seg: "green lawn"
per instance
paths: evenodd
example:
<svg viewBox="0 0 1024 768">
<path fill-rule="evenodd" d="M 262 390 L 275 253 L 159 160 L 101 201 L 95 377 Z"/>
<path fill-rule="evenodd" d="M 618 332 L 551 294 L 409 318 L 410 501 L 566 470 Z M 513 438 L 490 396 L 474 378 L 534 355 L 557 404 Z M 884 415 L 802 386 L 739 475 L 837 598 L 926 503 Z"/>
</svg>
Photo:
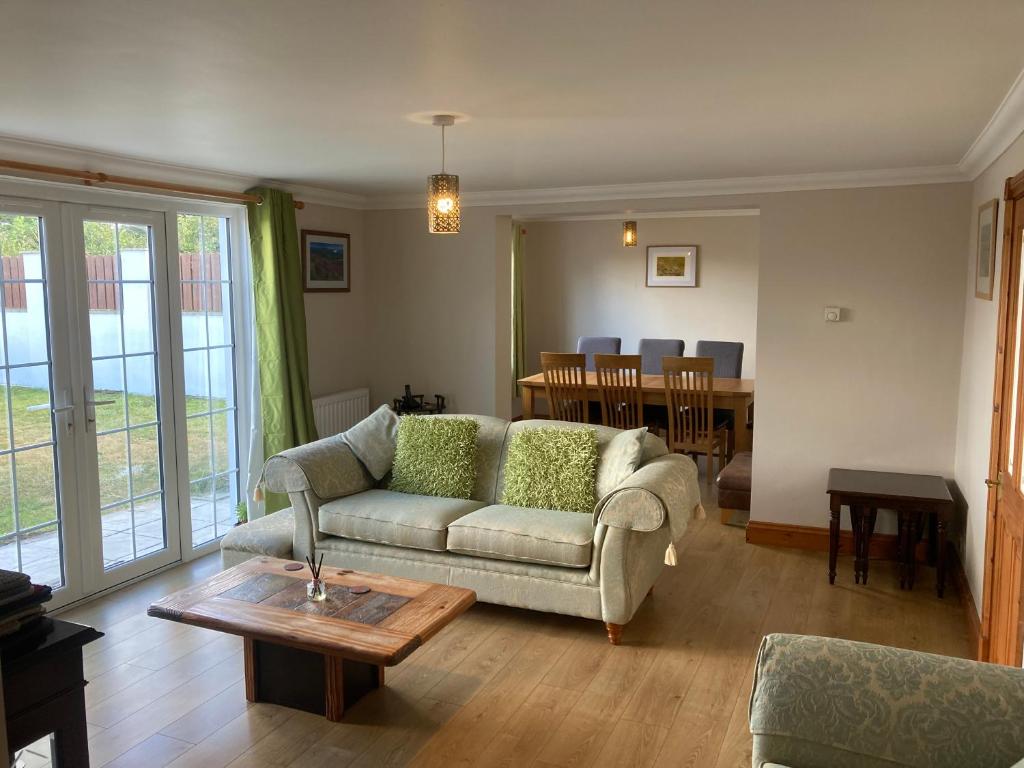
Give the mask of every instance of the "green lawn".
<svg viewBox="0 0 1024 768">
<path fill-rule="evenodd" d="M 132 490 L 135 496 L 160 489 L 160 475 L 158 435 L 157 426 L 134 427 L 157 420 L 155 397 L 128 395 L 127 426 L 123 392 L 98 391 L 96 400 L 114 400 L 112 404 L 97 408 L 97 431 L 123 430 L 98 437 L 101 504 L 105 505 L 129 499 L 128 454 L 130 446 Z M 189 479 L 196 481 L 216 471 L 227 471 L 234 463 L 227 455 L 231 413 L 213 415 L 212 442 L 210 416 L 196 416 L 210 411 L 211 402 L 208 398 L 186 397 L 188 421 Z M 19 519 L 21 527 L 25 528 L 55 519 L 55 486 L 51 446 L 16 453 L 14 461 L 19 492 Z M 28 407 L 48 402 L 46 390 L 15 386 L 10 388 L 15 448 L 52 441 L 50 414 L 48 410 L 29 412 Z M 12 492 L 12 456 L 0 455 L 0 537 L 14 531 Z M 0 385 L 0 450 L 10 450 L 6 393 Z M 193 483 L 193 495 L 206 495 L 212 492 L 212 480 Z M 212 411 L 225 406 L 224 400 L 212 399 Z M 228 478 L 220 478 L 218 490 L 227 490 Z"/>
</svg>

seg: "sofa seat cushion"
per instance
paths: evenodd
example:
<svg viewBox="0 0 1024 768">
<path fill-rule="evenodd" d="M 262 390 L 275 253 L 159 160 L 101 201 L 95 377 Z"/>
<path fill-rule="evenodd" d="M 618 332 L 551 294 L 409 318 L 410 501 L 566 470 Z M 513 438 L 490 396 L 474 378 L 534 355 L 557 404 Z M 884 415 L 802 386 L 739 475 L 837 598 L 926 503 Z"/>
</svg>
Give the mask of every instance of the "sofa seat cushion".
<svg viewBox="0 0 1024 768">
<path fill-rule="evenodd" d="M 447 526 L 454 521 L 484 506 L 483 502 L 470 500 L 408 494 L 382 489 L 372 489 L 361 493 L 327 502 L 320 506 L 319 519 L 320 530 L 324 533 L 351 539 L 381 543 L 395 546 L 436 551 L 446 551 Z"/>
<path fill-rule="evenodd" d="M 590 565 L 593 545 L 594 527 L 590 516 L 572 512 L 529 508 L 506 505 L 492 505 L 466 515 L 451 523 L 448 529 L 448 551 L 480 557 L 584 569 Z"/>
</svg>

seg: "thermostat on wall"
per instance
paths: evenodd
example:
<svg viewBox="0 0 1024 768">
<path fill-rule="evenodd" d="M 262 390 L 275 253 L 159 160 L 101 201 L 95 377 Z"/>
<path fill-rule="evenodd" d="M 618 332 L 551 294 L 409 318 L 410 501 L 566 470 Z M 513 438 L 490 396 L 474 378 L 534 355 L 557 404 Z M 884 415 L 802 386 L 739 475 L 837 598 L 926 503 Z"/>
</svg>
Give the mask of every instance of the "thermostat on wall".
<svg viewBox="0 0 1024 768">
<path fill-rule="evenodd" d="M 832 306 L 827 306 L 825 309 L 825 318 L 826 322 L 839 322 L 841 318 L 841 308 Z"/>
</svg>

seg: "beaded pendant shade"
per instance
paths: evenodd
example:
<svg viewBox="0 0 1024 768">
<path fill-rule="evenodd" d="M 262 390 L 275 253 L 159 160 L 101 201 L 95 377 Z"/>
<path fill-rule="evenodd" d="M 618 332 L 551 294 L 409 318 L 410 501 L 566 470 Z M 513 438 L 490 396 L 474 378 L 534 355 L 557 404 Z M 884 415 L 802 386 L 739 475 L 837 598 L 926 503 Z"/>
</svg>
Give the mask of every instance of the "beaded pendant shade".
<svg viewBox="0 0 1024 768">
<path fill-rule="evenodd" d="M 428 176 L 427 202 L 428 232 L 438 234 L 450 234 L 459 233 L 461 221 L 459 194 L 459 179 L 457 175 L 445 173 L 445 152 L 444 131 L 446 127 L 454 124 L 454 117 L 450 115 L 435 115 L 433 121 L 434 125 L 440 126 L 442 134 L 442 166 L 441 173 Z"/>
<path fill-rule="evenodd" d="M 625 221 L 623 224 L 623 247 L 636 247 L 638 239 L 637 236 L 637 221 Z"/>
</svg>

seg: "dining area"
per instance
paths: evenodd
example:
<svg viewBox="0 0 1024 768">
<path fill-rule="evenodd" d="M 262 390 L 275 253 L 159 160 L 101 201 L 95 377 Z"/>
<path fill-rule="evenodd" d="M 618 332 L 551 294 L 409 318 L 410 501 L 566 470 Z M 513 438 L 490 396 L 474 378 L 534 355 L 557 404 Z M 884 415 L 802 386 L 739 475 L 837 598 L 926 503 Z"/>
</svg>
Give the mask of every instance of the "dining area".
<svg viewBox="0 0 1024 768">
<path fill-rule="evenodd" d="M 743 342 L 698 340 L 695 356 L 685 356 L 685 340 L 641 338 L 634 353 L 622 354 L 620 337 L 580 336 L 575 352 L 540 352 L 541 372 L 519 379 L 523 419 L 536 418 L 539 399 L 545 401 L 549 418 L 584 423 L 597 423 L 620 429 L 647 427 L 663 436 L 673 452 L 706 457 L 706 481 L 709 485 L 715 476 L 712 470 L 714 459 L 720 473 L 737 453 L 750 453 L 753 440 L 754 378 L 742 378 Z"/>
</svg>

